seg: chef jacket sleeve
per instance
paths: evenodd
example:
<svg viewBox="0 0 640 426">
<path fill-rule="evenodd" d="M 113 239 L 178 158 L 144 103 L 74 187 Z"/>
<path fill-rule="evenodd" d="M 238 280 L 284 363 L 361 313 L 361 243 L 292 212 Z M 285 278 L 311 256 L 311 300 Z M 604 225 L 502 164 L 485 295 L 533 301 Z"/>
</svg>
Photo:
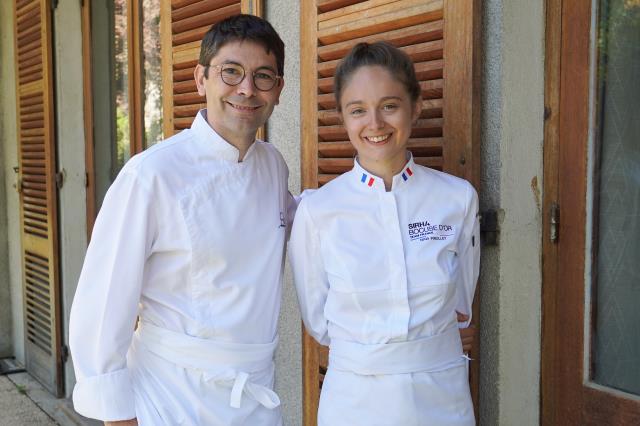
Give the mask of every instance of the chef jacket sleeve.
<svg viewBox="0 0 640 426">
<path fill-rule="evenodd" d="M 73 393 L 74 406 L 77 412 L 87 417 L 108 421 L 124 420 L 136 417 L 132 385 L 126 363 L 126 356 L 134 331 L 146 260 L 150 254 L 157 225 L 154 211 L 150 205 L 150 191 L 133 171 L 123 170 L 107 193 L 94 226 L 92 237 L 86 255 L 70 314 L 69 341 L 77 381 Z"/>
<path fill-rule="evenodd" d="M 458 242 L 459 264 L 460 265 L 457 292 L 457 305 L 456 310 L 470 317 L 463 326 L 468 327 L 471 321 L 473 299 L 479 274 L 480 246 L 478 205 L 478 197 L 474 188 L 469 183 L 467 191 L 467 206 L 461 234 Z"/>
<path fill-rule="evenodd" d="M 291 227 L 296 213 L 297 208 L 300 203 L 302 199 L 316 191 L 316 189 L 306 189 L 299 195 L 294 195 L 288 192 L 287 200 L 287 213 L 288 223 Z"/>
<path fill-rule="evenodd" d="M 324 309 L 329 288 L 329 284 L 322 259 L 318 232 L 303 200 L 298 207 L 294 222 L 290 240 L 288 247 L 290 260 L 293 272 L 302 318 L 308 333 L 322 345 L 329 346 L 329 341 L 327 330 L 327 321 L 324 315 Z"/>
</svg>

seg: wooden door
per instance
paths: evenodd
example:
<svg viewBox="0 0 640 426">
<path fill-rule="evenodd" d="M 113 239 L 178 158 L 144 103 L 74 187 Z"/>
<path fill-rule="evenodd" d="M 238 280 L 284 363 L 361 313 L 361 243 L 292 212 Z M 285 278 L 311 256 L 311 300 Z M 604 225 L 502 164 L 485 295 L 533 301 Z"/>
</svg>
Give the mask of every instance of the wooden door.
<svg viewBox="0 0 640 426">
<path fill-rule="evenodd" d="M 244 13 L 263 16 L 263 0 L 161 0 L 162 71 L 163 77 L 163 127 L 165 139 L 181 130 L 189 128 L 198 110 L 206 107 L 206 99 L 198 94 L 194 77 L 194 70 L 199 58 L 201 39 L 213 24 L 233 15 Z M 258 138 L 264 139 L 264 127 L 258 131 Z"/>
<path fill-rule="evenodd" d="M 405 51 L 412 58 L 422 88 L 423 106 L 422 113 L 409 141 L 409 147 L 417 163 L 466 178 L 479 188 L 479 109 L 478 49 L 480 23 L 479 2 L 475 0 L 309 0 L 302 2 L 301 12 L 302 176 L 303 188 L 317 188 L 353 167 L 354 151 L 340 122 L 333 93 L 333 77 L 338 62 L 357 42 L 385 40 Z M 328 351 L 304 332 L 303 341 L 303 381 L 304 425 L 315 425 L 320 391 L 327 365 Z M 471 355 L 474 360 L 471 365 L 471 389 L 477 412 L 478 390 L 478 344 Z M 474 317 L 479 319 L 478 302 L 474 306 Z"/>
<path fill-rule="evenodd" d="M 21 231 L 25 338 L 25 359 L 27 371 L 56 396 L 63 396 L 60 319 L 60 298 L 58 260 L 56 162 L 55 142 L 53 80 L 51 32 L 51 2 L 47 0 L 15 0 L 14 5 L 14 20 L 18 136 L 20 227 Z"/>
<path fill-rule="evenodd" d="M 637 177 L 640 172 L 640 151 L 637 147 L 640 139 L 640 79 L 640 3 L 636 1 L 614 0 L 607 1 L 549 0 L 547 4 L 545 128 L 543 271 L 543 336 L 541 421 L 545 425 L 640 425 L 640 334 L 637 330 L 640 301 L 640 261 L 640 186 Z"/>
</svg>

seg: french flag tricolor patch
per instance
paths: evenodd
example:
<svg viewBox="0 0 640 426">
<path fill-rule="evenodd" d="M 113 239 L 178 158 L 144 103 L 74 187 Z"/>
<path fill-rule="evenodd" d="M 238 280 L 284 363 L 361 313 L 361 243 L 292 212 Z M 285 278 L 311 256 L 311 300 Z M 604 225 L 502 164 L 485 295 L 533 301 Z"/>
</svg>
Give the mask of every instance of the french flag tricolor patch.
<svg viewBox="0 0 640 426">
<path fill-rule="evenodd" d="M 367 184 L 370 188 L 374 184 L 375 180 L 373 177 L 367 177 L 369 176 L 367 174 L 363 173 L 361 178 L 361 182 L 363 183 L 367 183 Z M 368 181 L 367 179 L 368 178 Z"/>
<path fill-rule="evenodd" d="M 413 175 L 413 173 L 409 167 L 407 167 L 405 171 L 402 174 L 403 180 L 406 181 L 408 180 L 408 175 L 409 177 Z"/>
</svg>

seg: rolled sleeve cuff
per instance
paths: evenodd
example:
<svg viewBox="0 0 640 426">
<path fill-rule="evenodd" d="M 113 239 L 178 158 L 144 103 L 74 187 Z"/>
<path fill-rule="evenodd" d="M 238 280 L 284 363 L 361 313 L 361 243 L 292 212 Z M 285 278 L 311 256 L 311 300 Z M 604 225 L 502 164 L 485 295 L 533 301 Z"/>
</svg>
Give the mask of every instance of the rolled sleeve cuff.
<svg viewBox="0 0 640 426">
<path fill-rule="evenodd" d="M 127 368 L 97 376 L 86 377 L 78 380 L 73 391 L 73 402 L 75 410 L 83 416 L 104 421 L 116 421 L 136 418 L 134 396 L 129 370 Z"/>
</svg>

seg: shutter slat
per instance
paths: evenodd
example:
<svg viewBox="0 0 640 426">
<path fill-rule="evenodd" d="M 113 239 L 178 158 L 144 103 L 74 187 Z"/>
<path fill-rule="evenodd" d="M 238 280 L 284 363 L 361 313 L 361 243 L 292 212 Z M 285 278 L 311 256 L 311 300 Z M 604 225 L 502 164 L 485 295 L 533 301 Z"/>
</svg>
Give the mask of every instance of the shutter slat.
<svg viewBox="0 0 640 426">
<path fill-rule="evenodd" d="M 169 4 L 169 11 L 180 9 L 201 1 L 202 0 L 172 0 L 166 3 Z M 209 0 L 209 2 L 216 1 L 214 0 Z"/>
<path fill-rule="evenodd" d="M 22 32 L 30 26 L 27 24 L 39 23 L 41 18 L 40 14 L 41 11 L 37 3 L 31 7 L 26 7 L 22 10 L 17 13 L 18 35 L 22 29 Z"/>
<path fill-rule="evenodd" d="M 180 70 L 181 69 L 174 70 L 173 75 L 173 79 L 174 83 L 190 80 L 194 80 L 194 71 L 192 67 L 189 68 Z"/>
<path fill-rule="evenodd" d="M 378 41 L 384 40 L 398 47 L 442 39 L 443 23 L 442 19 L 437 21 L 421 24 L 387 32 L 373 34 L 371 35 L 341 42 L 318 47 L 318 57 L 323 61 L 335 60 L 344 57 L 355 44 L 362 42 L 372 43 Z"/>
<path fill-rule="evenodd" d="M 196 92 L 192 92 L 188 93 L 174 95 L 174 105 L 185 105 L 196 104 L 196 103 L 200 104 L 205 103 L 205 97 L 201 96 Z"/>
<path fill-rule="evenodd" d="M 317 0 L 316 2 L 317 8 L 319 12 L 325 12 L 336 9 L 345 7 L 354 4 L 361 2 L 363 0 Z"/>
<path fill-rule="evenodd" d="M 192 78 L 192 79 L 177 83 L 174 83 L 173 88 L 174 86 L 174 93 L 178 94 L 189 93 L 191 92 L 196 93 L 197 91 L 197 87 L 194 79 Z"/>
<path fill-rule="evenodd" d="M 177 21 L 173 15 L 172 18 L 173 22 L 172 25 L 172 29 L 173 33 L 182 33 L 205 26 L 210 27 L 213 23 L 239 12 L 239 4 L 231 4 L 231 5 L 214 9 L 203 13 L 195 13 Z"/>
<path fill-rule="evenodd" d="M 212 11 L 202 16 L 195 16 L 173 24 L 172 28 L 173 34 L 173 44 L 174 46 L 196 41 L 200 41 L 204 35 L 214 23 L 236 14 L 240 14 L 240 4 L 239 3 Z"/>
<path fill-rule="evenodd" d="M 405 2 L 398 2 L 398 0 L 368 0 L 366 1 L 361 1 L 352 5 L 348 5 L 339 9 L 318 14 L 318 22 L 321 23 L 331 19 L 340 18 L 342 22 L 348 22 L 363 18 L 360 16 L 356 17 L 350 14 L 362 12 L 369 18 L 385 12 L 380 11 L 379 5 L 380 6 L 388 5 L 392 3 L 397 3 L 394 5 L 397 9 L 398 6 L 403 7 Z M 323 28 L 320 24 L 318 28 Z M 388 7 L 386 11 L 390 10 Z M 414 0 L 413 3 L 417 3 Z"/>
<path fill-rule="evenodd" d="M 193 121 L 193 117 L 189 117 L 187 118 L 175 118 L 174 121 L 175 128 L 180 130 L 185 129 L 190 127 Z"/>
<path fill-rule="evenodd" d="M 42 48 L 41 41 L 42 43 L 41 37 L 37 39 L 32 41 L 24 40 L 17 42 L 17 46 L 18 54 L 21 55 L 26 54 L 30 52 L 37 51 L 40 56 L 41 54 L 41 46 Z"/>
<path fill-rule="evenodd" d="M 365 13 L 359 13 L 353 14 L 353 20 L 343 23 L 342 18 L 338 18 L 321 23 L 318 27 L 318 39 L 320 43 L 324 45 L 343 41 L 355 38 L 398 29 L 418 24 L 437 20 L 442 18 L 442 0 L 433 0 L 425 3 L 424 1 L 418 0 L 419 5 L 402 9 L 392 8 L 393 5 L 383 6 L 386 12 L 371 18 L 367 17 Z"/>
<path fill-rule="evenodd" d="M 29 0 L 17 0 L 16 3 L 16 16 L 21 16 L 23 15 L 33 8 L 38 8 L 40 5 L 36 2 Z"/>
<path fill-rule="evenodd" d="M 198 111 L 199 110 L 206 107 L 205 103 L 200 104 L 193 104 L 182 106 L 175 106 L 174 113 L 175 117 L 189 117 L 190 119 L 195 116 Z"/>
<path fill-rule="evenodd" d="M 422 81 L 434 79 L 441 79 L 443 75 L 443 60 L 441 59 L 436 60 L 416 63 L 414 67 L 418 80 Z M 320 93 L 333 93 L 334 78 L 332 77 L 318 79 L 318 88 Z"/>
<path fill-rule="evenodd" d="M 237 0 L 200 0 L 185 6 L 173 9 L 171 16 L 172 22 L 177 22 L 186 18 L 187 18 L 204 14 L 215 8 L 220 8 L 237 3 Z"/>
<path fill-rule="evenodd" d="M 35 40 L 39 39 L 40 35 L 41 28 L 37 24 L 32 26 L 28 27 L 23 31 L 18 34 L 18 41 L 19 45 L 23 45 L 31 42 Z M 31 53 L 34 56 L 38 56 L 38 52 L 36 51 Z M 24 59 L 28 58 L 28 53 L 24 55 Z"/>
<path fill-rule="evenodd" d="M 443 41 L 441 40 L 432 41 L 401 47 L 400 49 L 409 55 L 413 62 L 421 62 L 442 59 L 443 57 Z M 334 75 L 337 66 L 340 60 L 330 60 L 332 61 L 322 62 L 318 64 L 318 73 L 323 77 L 328 77 Z"/>
</svg>

